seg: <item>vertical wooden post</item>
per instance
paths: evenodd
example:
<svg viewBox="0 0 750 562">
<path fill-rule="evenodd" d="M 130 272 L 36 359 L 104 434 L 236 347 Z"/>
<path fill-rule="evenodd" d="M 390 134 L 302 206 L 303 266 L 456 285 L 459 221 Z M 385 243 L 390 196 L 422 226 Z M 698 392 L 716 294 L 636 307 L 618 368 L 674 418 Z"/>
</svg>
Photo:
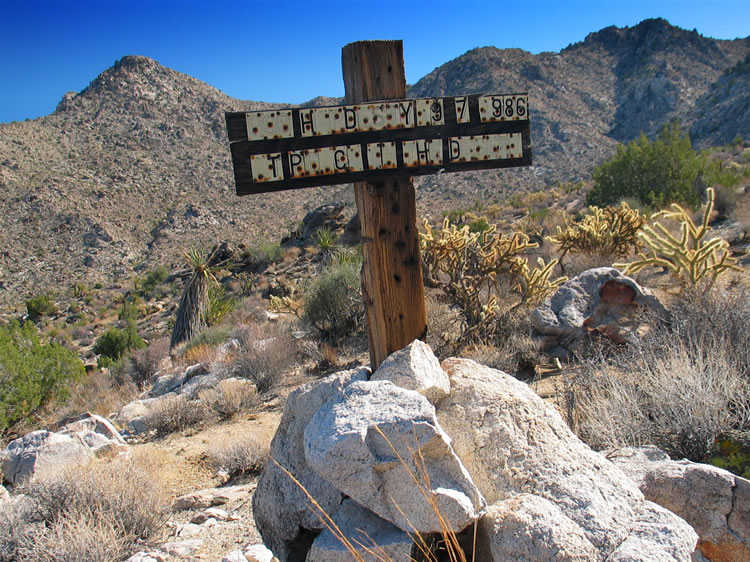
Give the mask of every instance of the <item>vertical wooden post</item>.
<svg viewBox="0 0 750 562">
<path fill-rule="evenodd" d="M 375 370 L 387 356 L 411 343 L 415 339 L 424 339 L 427 330 L 421 260 L 416 225 L 416 206 L 414 185 L 411 178 L 396 178 L 374 183 L 360 182 L 354 184 L 356 202 L 360 218 L 363 247 L 362 292 L 367 320 L 371 368 Z M 362 41 L 349 44 L 342 49 L 342 64 L 347 104 L 353 104 L 376 100 L 403 99 L 406 95 L 406 88 L 402 41 Z"/>
</svg>

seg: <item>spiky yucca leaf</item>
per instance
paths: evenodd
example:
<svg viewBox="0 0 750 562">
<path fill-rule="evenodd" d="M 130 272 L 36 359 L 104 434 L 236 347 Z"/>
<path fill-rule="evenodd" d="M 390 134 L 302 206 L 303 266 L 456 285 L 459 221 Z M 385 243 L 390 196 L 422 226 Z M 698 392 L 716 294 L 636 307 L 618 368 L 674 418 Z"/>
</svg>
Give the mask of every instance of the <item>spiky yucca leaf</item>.
<svg viewBox="0 0 750 562">
<path fill-rule="evenodd" d="M 184 257 L 192 273 L 186 285 L 180 300 L 175 323 L 170 340 L 170 350 L 181 343 L 189 340 L 198 334 L 206 325 L 206 308 L 209 297 L 209 286 L 219 284 L 209 264 L 212 257 L 201 250 L 193 248 L 184 252 Z"/>
</svg>

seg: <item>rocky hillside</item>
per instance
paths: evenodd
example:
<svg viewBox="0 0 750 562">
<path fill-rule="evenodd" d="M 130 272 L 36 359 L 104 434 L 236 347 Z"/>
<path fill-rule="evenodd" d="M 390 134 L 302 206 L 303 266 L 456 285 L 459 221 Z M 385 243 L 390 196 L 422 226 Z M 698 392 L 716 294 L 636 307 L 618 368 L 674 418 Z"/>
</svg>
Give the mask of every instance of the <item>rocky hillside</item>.
<svg viewBox="0 0 750 562">
<path fill-rule="evenodd" d="M 149 58 L 127 56 L 99 76 L 83 92 L 66 94 L 53 114 L 37 120 L 0 125 L 0 226 L 4 241 L 0 256 L 0 305 L 9 305 L 52 287 L 61 290 L 79 281 L 88 283 L 128 275 L 140 266 L 177 265 L 181 248 L 212 245 L 221 240 L 251 246 L 268 238 L 275 239 L 296 225 L 307 210 L 329 201 L 345 201 L 352 208 L 352 193 L 348 185 L 236 198 L 223 112 L 273 107 L 269 104 L 232 99 L 205 83 L 164 67 Z M 741 62 L 750 54 L 750 38 L 731 41 L 715 40 L 671 26 L 665 20 L 647 20 L 632 28 L 606 28 L 557 53 L 532 54 L 516 49 L 477 48 L 431 72 L 411 88 L 410 96 L 527 90 L 532 97 L 533 168 L 424 177 L 417 180 L 419 212 L 434 214 L 479 200 L 503 200 L 511 190 L 536 190 L 560 181 L 576 181 L 590 177 L 591 168 L 611 153 L 617 143 L 645 131 L 651 135 L 669 118 L 681 118 L 703 145 L 750 134 L 747 116 L 747 69 Z M 315 98 L 310 105 L 336 102 L 328 98 Z"/>
</svg>

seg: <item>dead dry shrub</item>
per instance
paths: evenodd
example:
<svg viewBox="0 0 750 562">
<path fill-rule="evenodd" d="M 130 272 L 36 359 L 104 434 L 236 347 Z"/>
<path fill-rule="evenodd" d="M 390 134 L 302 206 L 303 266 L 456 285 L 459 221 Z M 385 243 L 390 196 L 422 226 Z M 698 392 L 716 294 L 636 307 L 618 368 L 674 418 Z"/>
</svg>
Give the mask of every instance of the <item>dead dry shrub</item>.
<svg viewBox="0 0 750 562">
<path fill-rule="evenodd" d="M 729 287 L 721 289 L 717 288 L 707 291 L 696 289 L 684 290 L 671 310 L 672 317 L 670 334 L 682 341 L 694 353 L 709 353 L 715 349 L 721 349 L 732 369 L 740 373 L 750 380 L 750 296 L 743 287 Z"/>
<path fill-rule="evenodd" d="M 123 374 L 127 375 L 133 383 L 142 388 L 160 368 L 163 362 L 169 355 L 169 338 L 163 337 L 153 341 L 148 347 L 131 352 L 128 364 L 123 370 Z"/>
<path fill-rule="evenodd" d="M 619 258 L 613 254 L 587 254 L 579 253 L 577 254 L 569 254 L 565 263 L 564 270 L 568 277 L 572 279 L 581 273 L 590 269 L 602 267 L 612 267 L 613 263 L 617 262 Z"/>
<path fill-rule="evenodd" d="M 127 458 L 111 462 L 95 461 L 87 466 L 66 470 L 33 482 L 20 490 L 25 496 L 20 500 L 7 504 L 0 515 L 0 560 L 85 561 L 107 561 L 123 559 L 137 544 L 157 535 L 166 519 L 165 496 L 158 477 L 142 459 Z"/>
<path fill-rule="evenodd" d="M 112 412 L 118 411 L 122 406 L 136 398 L 139 390 L 133 383 L 118 384 L 115 377 L 109 373 L 101 371 L 94 371 L 87 375 L 85 379 L 71 388 L 70 397 L 61 409 L 55 409 L 53 417 L 57 419 L 79 414 L 86 411 L 104 416 L 108 416 Z"/>
<path fill-rule="evenodd" d="M 199 393 L 199 398 L 218 419 L 223 420 L 231 419 L 243 412 L 255 410 L 261 403 L 260 398 L 253 384 L 246 380 L 230 379 L 221 380 L 214 388 L 204 390 Z"/>
<path fill-rule="evenodd" d="M 251 436 L 242 435 L 230 437 L 208 449 L 207 454 L 211 465 L 214 470 L 225 470 L 232 477 L 247 474 L 258 474 L 263 470 L 269 451 L 269 444 L 263 444 Z"/>
<path fill-rule="evenodd" d="M 184 353 L 178 358 L 177 364 L 185 366 L 193 365 L 199 363 L 204 363 L 208 364 L 217 361 L 220 355 L 218 346 L 211 343 L 199 343 L 185 349 Z"/>
<path fill-rule="evenodd" d="M 235 376 L 247 379 L 254 383 L 259 394 L 264 394 L 278 386 L 285 371 L 294 364 L 297 354 L 297 344 L 290 336 L 280 328 L 269 325 L 262 327 L 256 324 L 252 324 L 236 328 L 232 335 L 240 342 L 241 351 L 232 358 L 231 365 L 231 370 Z"/>
<path fill-rule="evenodd" d="M 149 430 L 154 430 L 159 437 L 176 432 L 180 432 L 206 421 L 210 416 L 210 411 L 202 401 L 197 399 L 190 400 L 184 395 L 177 395 L 163 398 L 157 402 L 144 421 Z"/>
<path fill-rule="evenodd" d="M 542 350 L 541 342 L 531 337 L 530 309 L 526 308 L 517 308 L 503 313 L 496 320 L 497 326 L 493 340 L 486 344 L 470 345 L 462 351 L 461 355 L 476 361 L 489 367 L 500 370 L 522 380 L 531 380 L 537 375 L 539 366 L 547 360 Z"/>
<path fill-rule="evenodd" d="M 117 524 L 113 521 L 95 519 L 87 512 L 76 513 L 71 511 L 67 517 L 54 521 L 49 527 L 39 526 L 36 533 L 29 534 L 20 546 L 17 559 L 41 562 L 66 562 L 70 561 L 109 562 L 126 558 L 132 548 L 132 542 L 120 534 Z"/>
<path fill-rule="evenodd" d="M 452 306 L 448 298 L 441 294 L 434 293 L 428 294 L 425 303 L 428 329 L 426 341 L 435 352 L 436 356 L 441 360 L 457 353 L 458 342 L 461 335 L 462 316 L 457 307 Z"/>
<path fill-rule="evenodd" d="M 16 496 L 2 504 L 0 511 L 0 562 L 11 562 L 23 560 L 22 552 L 27 544 L 34 540 L 34 535 L 39 533 L 42 529 L 40 524 L 34 522 L 34 503 L 30 498 L 23 496 Z"/>
<path fill-rule="evenodd" d="M 615 448 L 649 443 L 658 446 L 675 458 L 686 458 L 698 462 L 705 462 L 719 435 L 729 430 L 750 428 L 750 379 L 748 375 L 750 304 L 743 293 L 713 290 L 705 293 L 685 292 L 685 299 L 673 306 L 671 325 L 655 326 L 651 334 L 640 343 L 625 348 L 604 350 L 589 357 L 565 389 L 565 402 L 569 422 L 579 436 L 595 449 Z"/>
</svg>

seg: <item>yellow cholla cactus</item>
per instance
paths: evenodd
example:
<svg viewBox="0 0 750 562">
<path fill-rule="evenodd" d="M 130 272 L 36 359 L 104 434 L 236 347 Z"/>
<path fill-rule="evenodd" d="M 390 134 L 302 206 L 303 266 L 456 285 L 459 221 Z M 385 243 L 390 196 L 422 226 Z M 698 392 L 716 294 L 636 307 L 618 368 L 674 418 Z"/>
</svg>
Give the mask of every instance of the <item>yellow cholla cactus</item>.
<svg viewBox="0 0 750 562">
<path fill-rule="evenodd" d="M 270 297 L 269 311 L 277 313 L 286 313 L 293 314 L 298 317 L 301 317 L 303 311 L 302 306 L 302 299 L 294 299 L 287 296 L 282 297 L 274 296 Z"/>
<path fill-rule="evenodd" d="M 468 226 L 458 226 L 445 219 L 440 229 L 433 229 L 428 222 L 424 222 L 425 233 L 421 236 L 420 245 L 427 279 L 442 289 L 460 309 L 464 319 L 464 337 L 486 339 L 494 335 L 495 320 L 500 309 L 496 298 L 500 291 L 499 283 L 503 277 L 521 296 L 521 302 L 516 305 L 535 302 L 565 280 L 550 281 L 549 277 L 557 261 L 546 264 L 541 260 L 540 268 L 530 269 L 525 254 L 528 250 L 538 247 L 537 243 L 529 241 L 529 237 L 521 232 L 499 233 L 495 224 L 480 232 L 471 232 Z"/>
<path fill-rule="evenodd" d="M 640 244 L 637 234 L 647 222 L 637 209 L 632 209 L 626 202 L 622 202 L 618 208 L 610 206 L 602 208 L 595 206 L 589 206 L 589 213 L 579 222 L 567 224 L 565 229 L 558 226 L 556 235 L 546 238 L 551 242 L 560 245 L 561 259 L 569 252 L 589 254 L 614 254 L 618 256 L 626 256 L 633 248 L 638 249 Z"/>
<path fill-rule="evenodd" d="M 547 263 L 540 257 L 537 260 L 537 267 L 532 270 L 529 267 L 525 259 L 519 264 L 518 289 L 522 296 L 522 302 L 533 304 L 537 304 L 546 298 L 549 294 L 557 289 L 569 279 L 565 275 L 552 280 L 549 279 L 555 267 L 558 263 L 558 259 L 554 259 Z"/>
<path fill-rule="evenodd" d="M 648 254 L 640 253 L 641 259 L 629 264 L 615 264 L 616 267 L 621 267 L 626 275 L 634 274 L 647 267 L 662 267 L 668 269 L 682 284 L 694 286 L 704 280 L 708 280 L 711 286 L 720 275 L 729 270 L 742 271 L 736 264 L 736 260 L 729 255 L 729 243 L 717 236 L 706 241 L 706 236 L 710 230 L 709 219 L 713 209 L 715 193 L 713 188 L 707 188 L 708 198 L 700 225 L 696 225 L 688 213 L 677 204 L 672 204 L 669 210 L 665 210 L 652 215 L 652 221 L 660 218 L 678 221 L 680 225 L 680 238 L 673 236 L 665 226 L 658 222 L 654 222 L 653 227 L 647 226 L 639 233 L 639 237 L 649 250 Z"/>
</svg>

